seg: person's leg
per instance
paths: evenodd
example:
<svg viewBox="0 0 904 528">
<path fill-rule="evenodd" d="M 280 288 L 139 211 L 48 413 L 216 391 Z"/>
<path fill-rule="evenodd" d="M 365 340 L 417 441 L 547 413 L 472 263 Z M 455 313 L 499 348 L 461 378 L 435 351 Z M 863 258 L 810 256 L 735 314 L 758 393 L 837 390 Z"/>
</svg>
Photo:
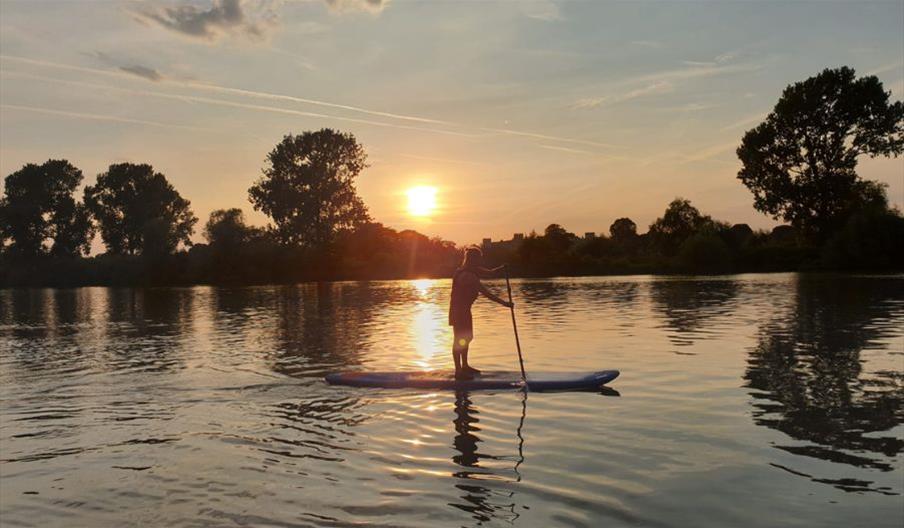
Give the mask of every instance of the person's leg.
<svg viewBox="0 0 904 528">
<path fill-rule="evenodd" d="M 467 364 L 468 345 L 470 340 L 466 332 L 458 330 L 454 332 L 453 343 L 453 358 L 455 365 L 455 377 L 458 379 L 468 379 L 474 375 L 474 372 L 468 369 Z"/>
<path fill-rule="evenodd" d="M 467 372 L 473 375 L 479 375 L 480 371 L 470 366 L 468 362 L 468 358 L 469 344 L 473 338 L 473 334 L 469 331 L 462 341 L 463 345 L 461 352 L 461 367 L 464 372 Z"/>
<path fill-rule="evenodd" d="M 461 368 L 464 370 L 469 370 L 470 368 L 468 364 L 468 360 L 469 342 L 462 340 L 464 343 L 461 348 Z"/>
<path fill-rule="evenodd" d="M 462 368 L 461 357 L 461 350 L 458 339 L 456 335 L 453 339 L 452 352 L 456 375 L 460 372 Z"/>
</svg>

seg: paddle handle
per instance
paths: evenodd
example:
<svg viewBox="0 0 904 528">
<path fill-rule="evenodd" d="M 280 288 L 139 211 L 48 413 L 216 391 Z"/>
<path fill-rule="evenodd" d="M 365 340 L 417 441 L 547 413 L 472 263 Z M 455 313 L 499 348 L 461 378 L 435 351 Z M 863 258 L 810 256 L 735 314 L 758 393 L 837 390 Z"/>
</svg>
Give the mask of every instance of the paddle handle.
<svg viewBox="0 0 904 528">
<path fill-rule="evenodd" d="M 505 269 L 505 276 L 508 296 L 515 339 L 522 378 L 526 385 L 526 375 L 517 327 L 514 307 L 512 303 L 512 295 L 507 266 Z"/>
</svg>

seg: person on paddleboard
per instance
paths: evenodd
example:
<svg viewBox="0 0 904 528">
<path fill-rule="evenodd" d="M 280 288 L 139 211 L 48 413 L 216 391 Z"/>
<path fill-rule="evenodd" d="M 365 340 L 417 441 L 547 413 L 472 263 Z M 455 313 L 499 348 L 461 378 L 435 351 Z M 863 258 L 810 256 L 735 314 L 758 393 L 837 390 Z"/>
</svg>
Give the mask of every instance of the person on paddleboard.
<svg viewBox="0 0 904 528">
<path fill-rule="evenodd" d="M 469 343 L 473 340 L 473 328 L 471 306 L 480 294 L 493 301 L 510 309 L 514 304 L 499 298 L 480 283 L 480 275 L 489 276 L 504 269 L 504 265 L 490 270 L 482 266 L 482 253 L 479 248 L 472 246 L 465 249 L 462 265 L 455 271 L 453 278 L 449 312 L 449 325 L 453 327 L 453 343 L 452 352 L 455 365 L 455 379 L 471 379 L 481 372 L 468 364 Z"/>
</svg>

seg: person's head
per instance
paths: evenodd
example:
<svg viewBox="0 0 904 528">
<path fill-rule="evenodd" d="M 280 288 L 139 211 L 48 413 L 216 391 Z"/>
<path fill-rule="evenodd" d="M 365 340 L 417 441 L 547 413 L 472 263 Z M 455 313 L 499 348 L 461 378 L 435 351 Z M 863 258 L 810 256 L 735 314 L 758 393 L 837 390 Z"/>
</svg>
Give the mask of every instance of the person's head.
<svg viewBox="0 0 904 528">
<path fill-rule="evenodd" d="M 467 268 L 478 267 L 482 265 L 482 252 L 478 247 L 474 246 L 468 246 L 464 251 L 464 257 L 462 263 L 462 268 Z"/>
</svg>

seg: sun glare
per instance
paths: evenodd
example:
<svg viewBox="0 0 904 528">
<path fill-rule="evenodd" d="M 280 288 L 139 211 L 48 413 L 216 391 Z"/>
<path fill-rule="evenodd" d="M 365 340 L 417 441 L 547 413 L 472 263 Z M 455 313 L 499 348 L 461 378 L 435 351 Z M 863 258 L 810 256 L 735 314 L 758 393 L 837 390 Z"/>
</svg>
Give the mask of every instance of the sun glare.
<svg viewBox="0 0 904 528">
<path fill-rule="evenodd" d="M 429 186 L 419 186 L 408 189 L 406 193 L 408 198 L 408 211 L 410 215 L 417 217 L 423 217 L 430 216 L 436 208 L 436 200 L 437 188 Z"/>
</svg>

